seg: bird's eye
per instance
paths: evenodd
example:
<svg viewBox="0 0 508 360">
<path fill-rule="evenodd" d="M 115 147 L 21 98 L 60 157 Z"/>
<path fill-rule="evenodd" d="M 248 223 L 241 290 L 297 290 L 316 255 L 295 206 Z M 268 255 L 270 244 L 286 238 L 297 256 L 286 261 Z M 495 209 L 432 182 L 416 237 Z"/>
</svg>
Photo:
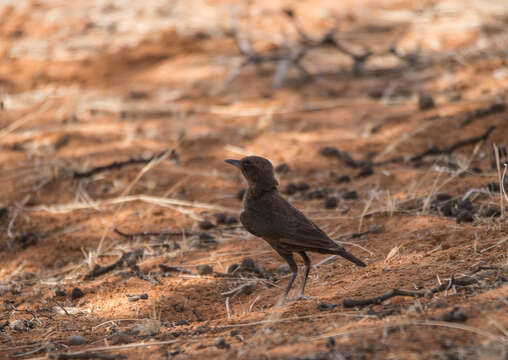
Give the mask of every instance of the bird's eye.
<svg viewBox="0 0 508 360">
<path fill-rule="evenodd" d="M 249 160 L 244 160 L 246 161 L 243 161 L 242 165 L 244 165 L 242 166 L 246 168 L 248 167 L 252 164 L 251 163 Z"/>
</svg>

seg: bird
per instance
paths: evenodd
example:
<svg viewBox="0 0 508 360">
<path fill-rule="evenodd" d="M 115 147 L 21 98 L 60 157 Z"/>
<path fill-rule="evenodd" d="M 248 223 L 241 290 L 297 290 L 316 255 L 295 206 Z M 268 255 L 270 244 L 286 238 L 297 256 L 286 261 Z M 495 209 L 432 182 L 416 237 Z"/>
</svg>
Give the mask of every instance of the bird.
<svg viewBox="0 0 508 360">
<path fill-rule="evenodd" d="M 281 304 L 285 304 L 289 292 L 298 273 L 298 267 L 292 254 L 298 253 L 304 261 L 305 268 L 303 280 L 300 291 L 295 300 L 311 299 L 304 295 L 305 288 L 311 265 L 311 261 L 306 252 L 310 252 L 339 255 L 359 266 L 366 267 L 365 263 L 347 251 L 331 239 L 328 235 L 296 208 L 283 198 L 278 190 L 278 182 L 275 177 L 273 164 L 267 159 L 259 156 L 248 156 L 238 160 L 228 158 L 225 162 L 238 168 L 249 184 L 243 198 L 243 210 L 240 215 L 240 220 L 245 229 L 252 234 L 265 240 L 288 264 L 292 273 L 282 297 Z"/>
</svg>

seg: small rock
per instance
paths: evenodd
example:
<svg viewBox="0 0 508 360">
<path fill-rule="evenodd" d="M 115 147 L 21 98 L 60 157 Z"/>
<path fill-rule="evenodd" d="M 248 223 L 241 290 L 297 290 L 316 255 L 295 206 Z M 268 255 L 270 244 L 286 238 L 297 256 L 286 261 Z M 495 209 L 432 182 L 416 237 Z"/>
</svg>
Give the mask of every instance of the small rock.
<svg viewBox="0 0 508 360">
<path fill-rule="evenodd" d="M 213 273 L 213 267 L 205 264 L 206 265 L 200 265 L 196 266 L 196 271 L 201 275 L 207 275 Z"/>
<path fill-rule="evenodd" d="M 326 342 L 326 347 L 329 349 L 333 349 L 335 347 L 336 343 L 336 342 L 333 337 L 329 337 Z"/>
<path fill-rule="evenodd" d="M 238 221 L 236 217 L 232 216 L 227 216 L 225 224 L 228 225 L 233 225 L 238 223 Z"/>
<path fill-rule="evenodd" d="M 229 265 L 227 269 L 227 273 L 230 274 L 235 272 L 240 266 L 238 264 L 234 263 L 234 264 Z"/>
<path fill-rule="evenodd" d="M 457 209 L 462 210 L 467 210 L 471 212 L 474 212 L 474 207 L 472 203 L 469 199 L 463 200 L 459 199 L 456 204 Z"/>
<path fill-rule="evenodd" d="M 211 229 L 216 226 L 208 220 L 204 220 L 199 222 L 199 228 L 203 230 L 207 230 Z"/>
<path fill-rule="evenodd" d="M 65 291 L 61 289 L 57 288 L 56 290 L 55 288 L 55 296 L 62 297 L 66 295 Z"/>
<path fill-rule="evenodd" d="M 328 146 L 323 148 L 319 151 L 319 154 L 325 157 L 340 157 L 340 152 L 336 147 L 332 147 Z"/>
<path fill-rule="evenodd" d="M 449 306 L 448 302 L 447 302 L 442 298 L 438 298 L 430 303 L 429 306 L 432 309 L 445 308 Z"/>
<path fill-rule="evenodd" d="M 310 191 L 305 194 L 305 197 L 310 200 L 315 199 L 320 199 L 324 198 L 326 194 L 325 194 L 324 190 L 320 189 L 316 189 Z"/>
<path fill-rule="evenodd" d="M 356 190 L 348 190 L 342 194 L 342 198 L 346 200 L 353 200 L 358 199 L 358 194 Z"/>
<path fill-rule="evenodd" d="M 451 311 L 443 313 L 437 317 L 437 320 L 449 322 L 463 322 L 467 320 L 468 319 L 468 315 L 466 311 L 462 308 L 458 307 L 454 307 Z"/>
<path fill-rule="evenodd" d="M 18 319 L 9 323 L 10 329 L 16 332 L 22 332 L 27 330 L 27 328 L 24 322 L 24 321 Z"/>
<path fill-rule="evenodd" d="M 239 335 L 239 331 L 235 330 L 231 330 L 230 332 L 230 336 L 233 337 Z"/>
<path fill-rule="evenodd" d="M 300 182 L 296 184 L 296 187 L 297 191 L 302 192 L 308 190 L 310 187 L 307 182 L 301 181 Z"/>
<path fill-rule="evenodd" d="M 120 331 L 113 334 L 109 339 L 109 343 L 113 345 L 126 344 L 131 342 L 132 341 L 131 336 L 125 333 Z"/>
<path fill-rule="evenodd" d="M 140 336 L 151 336 L 156 335 L 159 333 L 161 325 L 160 321 L 155 319 L 143 319 L 143 320 L 133 325 L 130 330 L 132 334 Z"/>
<path fill-rule="evenodd" d="M 493 206 L 489 206 L 491 207 L 487 207 L 483 212 L 483 216 L 486 217 L 499 217 L 501 214 L 499 207 Z"/>
<path fill-rule="evenodd" d="M 435 202 L 442 202 L 450 200 L 453 198 L 451 195 L 444 193 L 440 193 L 436 195 L 434 199 Z"/>
<path fill-rule="evenodd" d="M 282 174 L 286 173 L 290 171 L 290 167 L 285 163 L 281 163 L 275 168 L 275 172 L 281 174 Z"/>
<path fill-rule="evenodd" d="M 337 207 L 338 203 L 338 201 L 336 197 L 334 196 L 328 196 L 325 201 L 324 206 L 325 208 L 329 209 L 333 209 Z"/>
<path fill-rule="evenodd" d="M 291 272 L 290 268 L 288 264 L 282 264 L 277 268 L 276 272 L 281 275 L 285 275 L 290 273 Z"/>
<path fill-rule="evenodd" d="M 173 327 L 174 326 L 172 322 L 168 321 L 167 321 L 163 323 L 162 322 L 162 326 L 169 328 Z"/>
<path fill-rule="evenodd" d="M 72 346 L 83 345 L 88 343 L 88 339 L 80 335 L 73 335 L 69 337 L 68 341 L 68 345 Z"/>
<path fill-rule="evenodd" d="M 228 349 L 230 348 L 230 344 L 226 342 L 223 338 L 216 338 L 213 343 L 213 345 L 219 349 Z"/>
<path fill-rule="evenodd" d="M 177 326 L 186 326 L 190 324 L 185 320 L 179 320 L 174 324 Z"/>
<path fill-rule="evenodd" d="M 377 234 L 381 233 L 383 229 L 382 228 L 380 225 L 376 224 L 371 224 L 369 227 L 369 232 L 372 234 Z"/>
<path fill-rule="evenodd" d="M 429 95 L 425 93 L 420 93 L 419 96 L 418 101 L 419 109 L 421 110 L 425 110 L 430 109 L 435 107 L 435 103 L 432 97 Z"/>
<path fill-rule="evenodd" d="M 237 192 L 236 197 L 238 200 L 242 201 L 244 196 L 246 192 L 246 189 L 242 189 Z"/>
<path fill-rule="evenodd" d="M 215 237 L 207 233 L 200 233 L 199 236 L 199 240 L 200 240 L 205 243 L 211 243 L 216 242 L 215 239 Z"/>
<path fill-rule="evenodd" d="M 71 295 L 71 299 L 74 300 L 78 299 L 84 296 L 84 294 L 82 290 L 80 288 L 76 287 L 72 290 Z"/>
<path fill-rule="evenodd" d="M 256 265 L 254 261 L 250 258 L 246 257 L 248 258 L 244 258 L 241 263 L 240 268 L 241 271 L 252 272 L 256 272 Z"/>
<path fill-rule="evenodd" d="M 351 182 L 351 179 L 349 175 L 344 175 L 337 177 L 336 180 L 337 183 L 347 183 Z"/>
<path fill-rule="evenodd" d="M 487 184 L 487 189 L 491 192 L 500 192 L 500 186 L 499 182 L 491 182 Z"/>
<path fill-rule="evenodd" d="M 449 217 L 453 216 L 453 207 L 451 202 L 446 202 L 446 203 L 439 207 L 439 209 L 440 213 L 444 216 Z"/>
<path fill-rule="evenodd" d="M 320 311 L 330 311 L 334 310 L 335 307 L 339 307 L 341 305 L 337 304 L 320 303 L 317 305 L 317 309 Z"/>
<path fill-rule="evenodd" d="M 456 223 L 467 222 L 472 222 L 474 221 L 473 214 L 468 210 L 463 210 L 457 215 L 456 219 Z"/>
<path fill-rule="evenodd" d="M 374 171 L 371 165 L 367 165 L 363 167 L 362 167 L 359 172 L 357 176 L 360 177 L 366 177 L 371 175 L 375 172 Z"/>
<path fill-rule="evenodd" d="M 227 217 L 225 213 L 216 213 L 215 216 L 216 224 L 221 225 L 227 224 L 226 223 Z"/>
<path fill-rule="evenodd" d="M 288 183 L 290 184 L 287 184 L 283 191 L 284 193 L 288 195 L 292 195 L 296 193 L 297 192 L 297 188 L 296 184 L 292 183 Z"/>
</svg>

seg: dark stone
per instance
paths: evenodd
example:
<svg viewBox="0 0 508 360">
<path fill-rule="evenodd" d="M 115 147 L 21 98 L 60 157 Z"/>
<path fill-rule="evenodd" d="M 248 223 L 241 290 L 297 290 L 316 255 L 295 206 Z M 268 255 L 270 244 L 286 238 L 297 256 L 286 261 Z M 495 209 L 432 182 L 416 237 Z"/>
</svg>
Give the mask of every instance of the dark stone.
<svg viewBox="0 0 508 360">
<path fill-rule="evenodd" d="M 204 221 L 199 222 L 199 228 L 203 230 L 207 230 L 212 229 L 215 225 L 208 220 L 204 220 Z"/>
<path fill-rule="evenodd" d="M 298 192 L 302 192 L 308 190 L 310 187 L 307 182 L 301 181 L 300 182 L 296 184 L 296 188 Z"/>
<path fill-rule="evenodd" d="M 456 220 L 457 223 L 466 222 L 472 222 L 474 221 L 473 214 L 468 210 L 463 210 L 457 215 Z"/>
<path fill-rule="evenodd" d="M 349 175 L 344 175 L 337 177 L 336 180 L 337 183 L 347 183 L 351 182 L 351 179 Z"/>
<path fill-rule="evenodd" d="M 452 196 L 448 194 L 444 193 L 440 193 L 435 196 L 435 201 L 438 202 L 442 202 L 447 201 L 452 199 Z"/>
<path fill-rule="evenodd" d="M 290 183 L 286 185 L 283 192 L 288 195 L 291 195 L 295 194 L 298 190 L 298 189 L 295 183 Z"/>
<path fill-rule="evenodd" d="M 226 214 L 222 213 L 216 213 L 215 216 L 216 224 L 221 225 L 222 225 L 226 224 L 227 218 Z"/>
<path fill-rule="evenodd" d="M 433 98 L 429 95 L 425 93 L 420 93 L 419 96 L 418 101 L 419 109 L 421 110 L 425 110 L 430 109 L 435 107 L 435 103 Z"/>
<path fill-rule="evenodd" d="M 87 344 L 88 343 L 88 339 L 80 335 L 71 335 L 68 340 L 68 345 L 72 346 L 83 345 Z"/>
<path fill-rule="evenodd" d="M 338 201 L 337 197 L 333 196 L 328 196 L 330 197 L 327 197 L 324 204 L 325 208 L 329 209 L 333 209 L 337 207 L 338 203 Z"/>
<path fill-rule="evenodd" d="M 56 289 L 55 292 L 55 296 L 62 297 L 66 295 L 65 291 L 60 289 Z"/>
<path fill-rule="evenodd" d="M 206 265 L 200 265 L 196 266 L 196 271 L 197 269 L 198 274 L 202 275 L 206 275 L 214 273 L 213 272 L 213 267 L 205 264 Z"/>
<path fill-rule="evenodd" d="M 463 322 L 467 320 L 468 319 L 468 315 L 466 311 L 462 308 L 458 307 L 454 307 L 451 311 L 443 313 L 437 317 L 437 320 L 449 322 Z"/>
<path fill-rule="evenodd" d="M 185 320 L 179 320 L 174 324 L 177 326 L 186 326 L 190 324 Z"/>
<path fill-rule="evenodd" d="M 226 221 L 226 225 L 234 225 L 238 223 L 238 221 L 236 217 L 232 216 L 227 216 Z"/>
<path fill-rule="evenodd" d="M 257 270 L 255 262 L 250 258 L 246 257 L 248 258 L 244 258 L 241 263 L 240 268 L 241 271 L 254 272 Z"/>
<path fill-rule="evenodd" d="M 501 214 L 501 212 L 499 208 L 495 206 L 489 206 L 491 207 L 487 207 L 483 212 L 483 216 L 486 217 L 499 217 Z"/>
<path fill-rule="evenodd" d="M 76 287 L 72 290 L 71 295 L 71 299 L 74 300 L 78 299 L 84 296 L 84 294 L 82 290 L 80 288 Z"/>
<path fill-rule="evenodd" d="M 216 338 L 213 343 L 214 346 L 219 349 L 228 349 L 230 348 L 230 344 L 226 342 L 223 338 Z"/>
<path fill-rule="evenodd" d="M 325 197 L 325 191 L 321 189 L 314 189 L 316 190 L 312 190 L 306 193 L 305 196 L 306 198 L 311 200 L 314 199 L 321 199 Z"/>
<path fill-rule="evenodd" d="M 335 147 L 330 147 L 328 146 L 323 148 L 319 151 L 320 156 L 321 155 L 327 157 L 340 157 L 340 151 Z"/>
<path fill-rule="evenodd" d="M 290 171 L 290 167 L 285 163 L 281 163 L 283 164 L 279 164 L 275 169 L 275 172 L 280 174 L 284 174 Z"/>
<path fill-rule="evenodd" d="M 372 167 L 373 166 L 367 165 L 361 168 L 357 176 L 360 177 L 366 177 L 371 175 L 375 172 L 374 171 Z"/>
<path fill-rule="evenodd" d="M 234 263 L 234 264 L 229 265 L 227 269 L 227 273 L 230 274 L 235 272 L 240 266 L 238 264 Z"/>
<path fill-rule="evenodd" d="M 353 200 L 358 199 L 358 194 L 356 190 L 348 190 L 342 194 L 342 198 L 346 200 Z"/>
</svg>

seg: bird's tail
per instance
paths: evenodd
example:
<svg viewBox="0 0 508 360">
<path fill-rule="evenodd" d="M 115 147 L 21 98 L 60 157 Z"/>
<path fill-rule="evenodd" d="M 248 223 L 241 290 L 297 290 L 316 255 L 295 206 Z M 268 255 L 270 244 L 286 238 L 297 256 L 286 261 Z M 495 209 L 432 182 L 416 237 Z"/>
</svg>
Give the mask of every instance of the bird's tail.
<svg viewBox="0 0 508 360">
<path fill-rule="evenodd" d="M 342 248 L 338 248 L 340 249 L 334 249 L 329 252 L 341 256 L 357 265 L 362 267 L 366 267 L 366 264 L 344 249 Z"/>
</svg>

